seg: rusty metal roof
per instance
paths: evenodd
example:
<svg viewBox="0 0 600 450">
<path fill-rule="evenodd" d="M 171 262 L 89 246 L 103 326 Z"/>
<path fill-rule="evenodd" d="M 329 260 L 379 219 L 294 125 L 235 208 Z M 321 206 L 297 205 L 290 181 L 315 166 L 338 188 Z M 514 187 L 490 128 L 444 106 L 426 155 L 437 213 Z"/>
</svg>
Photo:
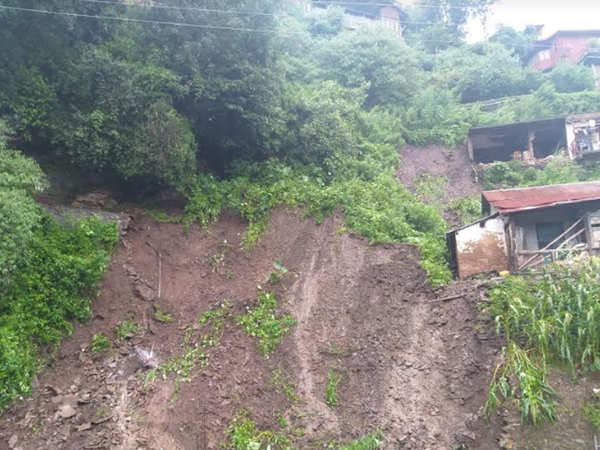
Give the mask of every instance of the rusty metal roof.
<svg viewBox="0 0 600 450">
<path fill-rule="evenodd" d="M 550 207 L 564 204 L 568 204 L 594 200 L 600 200 L 600 181 L 587 182 L 562 184 L 525 188 L 520 188 L 486 191 L 482 193 L 483 200 L 501 214 L 508 214 L 521 211 Z"/>
</svg>

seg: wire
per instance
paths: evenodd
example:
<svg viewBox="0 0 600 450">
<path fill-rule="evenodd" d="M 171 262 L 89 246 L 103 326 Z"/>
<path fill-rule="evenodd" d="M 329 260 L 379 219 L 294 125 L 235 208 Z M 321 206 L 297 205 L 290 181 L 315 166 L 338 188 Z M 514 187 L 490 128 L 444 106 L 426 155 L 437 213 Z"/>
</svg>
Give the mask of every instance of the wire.
<svg viewBox="0 0 600 450">
<path fill-rule="evenodd" d="M 289 17 L 289 13 L 268 13 L 251 11 L 229 10 L 193 7 L 183 7 L 167 5 L 159 3 L 147 4 L 137 4 L 135 3 L 127 4 L 121 1 L 115 0 L 77 0 L 82 2 L 115 5 L 130 7 L 135 7 L 157 9 L 192 11 L 236 15 L 253 15 L 279 17 Z M 435 25 L 439 24 L 438 22 L 416 21 L 405 21 L 388 18 L 387 20 L 397 22 L 401 25 Z M 371 5 L 380 5 L 375 3 L 361 3 L 355 2 L 352 4 Z M 427 41 L 430 42 L 451 42 L 449 41 Z M 383 5 L 390 5 L 388 4 L 380 4 Z M 331 2 L 327 2 L 329 5 Z"/>
<path fill-rule="evenodd" d="M 194 7 L 183 7 L 167 5 L 159 3 L 147 4 L 126 4 L 121 1 L 109 0 L 77 0 L 82 2 L 103 4 L 145 8 L 174 10 L 193 11 L 212 13 L 236 15 L 253 15 L 279 17 L 289 17 L 289 13 L 268 13 L 248 11 L 230 10 L 214 9 Z M 429 22 L 405 21 L 389 18 L 386 19 L 388 20 L 407 25 L 432 25 L 437 24 L 434 22 Z"/>
<path fill-rule="evenodd" d="M 189 11 L 195 11 L 212 13 L 216 13 L 236 15 L 247 15 L 270 16 L 278 17 L 283 16 L 287 16 L 287 14 L 267 13 L 256 11 L 228 10 L 194 7 L 186 7 L 167 5 L 153 2 L 152 4 L 129 3 L 124 3 L 123 1 L 105 0 L 78 0 L 82 2 L 117 5 L 129 7 L 138 7 L 158 9 L 178 10 Z"/>
<path fill-rule="evenodd" d="M 284 31 L 278 30 L 256 29 L 251 28 L 189 23 L 182 22 L 164 21 L 131 18 L 115 16 L 106 16 L 60 11 L 53 11 L 2 5 L 0 3 L 0 9 L 61 16 L 85 18 L 101 20 L 108 20 L 135 23 L 153 24 L 185 27 L 190 28 L 219 30 L 262 33 L 260 34 L 299 35 L 304 35 L 305 31 Z M 551 46 L 543 44 L 533 44 L 529 45 L 515 45 L 515 47 L 549 49 Z M 445 40 L 422 40 L 419 42 L 436 43 L 453 43 L 453 41 Z M 559 46 L 556 48 L 573 48 L 570 46 Z M 422 24 L 436 25 L 436 23 L 425 23 Z M 110 0 L 93 0 L 106 2 Z"/>
<path fill-rule="evenodd" d="M 18 7 L 0 5 L 0 9 L 52 15 L 95 19 L 102 20 L 109 20 L 127 22 L 151 24 L 165 25 L 204 29 L 223 30 L 233 31 L 252 32 L 267 34 L 285 34 L 290 35 L 305 34 L 301 31 L 282 32 L 278 30 L 257 29 L 203 24 L 198 24 L 167 21 L 161 21 L 145 19 L 140 19 L 112 16 L 105 16 L 59 11 L 52 11 Z"/>
</svg>

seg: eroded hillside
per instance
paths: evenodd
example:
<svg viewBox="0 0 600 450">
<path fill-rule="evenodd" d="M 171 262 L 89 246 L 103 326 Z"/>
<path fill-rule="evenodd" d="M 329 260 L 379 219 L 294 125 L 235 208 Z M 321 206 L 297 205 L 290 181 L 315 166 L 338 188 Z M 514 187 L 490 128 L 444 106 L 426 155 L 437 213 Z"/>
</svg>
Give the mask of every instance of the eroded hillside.
<svg viewBox="0 0 600 450">
<path fill-rule="evenodd" d="M 51 366 L 40 375 L 34 395 L 16 404 L 4 415 L 0 430 L 4 442 L 21 449 L 139 448 L 174 449 L 216 448 L 227 439 L 227 427 L 244 410 L 260 429 L 282 432 L 299 448 L 319 448 L 334 440 L 345 442 L 381 429 L 385 448 L 449 448 L 462 442 L 476 448 L 493 448 L 495 439 L 478 420 L 496 350 L 485 333 L 479 333 L 474 305 L 480 299 L 474 284 L 452 284 L 443 291 L 432 292 L 418 263 L 419 255 L 413 246 L 394 244 L 370 246 L 366 239 L 342 232 L 343 220 L 333 217 L 319 224 L 282 209 L 276 211 L 258 247 L 249 252 L 238 248 L 246 226 L 235 216 L 225 215 L 208 230 L 162 223 L 137 215 L 107 271 L 90 323 L 77 326 L 74 335 L 64 342 Z M 186 339 L 187 331 L 204 312 L 231 301 L 232 316 L 242 313 L 261 290 L 274 292 L 278 300 L 278 314 L 290 313 L 297 322 L 268 359 L 259 350 L 256 341 L 231 319 L 225 318 L 216 345 L 203 348 L 206 359 L 189 358 L 189 349 L 199 335 Z M 188 381 L 177 382 L 177 375 L 168 371 L 149 384 L 135 348 L 153 349 L 158 363 L 179 363 L 186 354 L 193 365 Z M 138 323 L 144 330 L 132 339 L 119 341 L 114 329 L 127 318 Z M 89 351 L 94 335 L 100 332 L 114 341 L 110 349 L 96 353 Z M 329 374 L 339 375 L 336 406 L 327 405 L 326 394 Z M 269 281 L 276 260 L 289 270 L 279 280 Z M 157 321 L 156 310 L 174 319 L 170 322 Z M 161 297 L 157 299 L 159 264 Z"/>
</svg>

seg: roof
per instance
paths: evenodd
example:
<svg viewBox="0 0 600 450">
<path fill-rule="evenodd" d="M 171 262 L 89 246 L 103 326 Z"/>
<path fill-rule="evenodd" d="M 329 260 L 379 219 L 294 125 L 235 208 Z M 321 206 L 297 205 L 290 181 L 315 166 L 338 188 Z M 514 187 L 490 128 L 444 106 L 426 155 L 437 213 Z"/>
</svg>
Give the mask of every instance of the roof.
<svg viewBox="0 0 600 450">
<path fill-rule="evenodd" d="M 520 127 L 527 127 L 531 125 L 540 125 L 538 126 L 553 125 L 560 124 L 560 122 L 565 120 L 565 116 L 562 117 L 550 118 L 505 124 L 494 125 L 478 127 L 474 127 L 469 130 L 469 135 L 485 134 L 489 132 L 496 131 L 506 131 L 511 128 Z"/>
<path fill-rule="evenodd" d="M 542 45 L 548 45 L 552 43 L 556 39 L 560 37 L 566 36 L 577 37 L 600 37 L 600 29 L 591 29 L 587 30 L 560 30 L 551 35 L 547 38 L 535 41 L 534 44 L 535 46 Z"/>
<path fill-rule="evenodd" d="M 392 2 L 388 3 L 383 1 L 376 4 L 371 4 L 367 3 L 363 4 L 358 4 L 358 2 L 350 3 L 347 5 L 339 4 L 347 14 L 364 16 L 371 18 L 378 18 L 380 11 L 383 7 L 390 7 L 395 9 L 399 13 L 401 18 L 406 19 L 406 13 L 396 4 Z M 312 5 L 323 8 L 339 5 L 335 3 L 326 0 L 313 0 Z"/>
<path fill-rule="evenodd" d="M 562 184 L 525 188 L 520 188 L 486 191 L 482 193 L 483 202 L 486 202 L 502 215 L 523 211 L 595 200 L 600 200 L 600 181 Z"/>
<path fill-rule="evenodd" d="M 467 224 L 454 228 L 446 232 L 446 235 L 451 235 L 456 233 L 464 229 L 471 227 L 471 226 L 485 222 L 498 216 L 499 215 L 496 211 L 496 213 L 490 214 L 476 220 Z"/>
</svg>

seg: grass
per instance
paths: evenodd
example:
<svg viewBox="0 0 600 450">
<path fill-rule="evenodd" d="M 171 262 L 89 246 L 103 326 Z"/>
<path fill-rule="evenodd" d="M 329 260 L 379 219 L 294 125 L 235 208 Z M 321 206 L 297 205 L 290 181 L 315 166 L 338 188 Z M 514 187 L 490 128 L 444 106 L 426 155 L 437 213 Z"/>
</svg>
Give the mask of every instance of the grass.
<svg viewBox="0 0 600 450">
<path fill-rule="evenodd" d="M 326 402 L 328 406 L 333 407 L 338 404 L 337 389 L 338 384 L 341 380 L 341 375 L 340 375 L 333 371 L 328 371 L 328 379 L 326 387 L 325 398 Z"/>
<path fill-rule="evenodd" d="M 92 341 L 91 348 L 92 352 L 97 353 L 101 352 L 109 348 L 111 344 L 108 338 L 99 332 L 98 334 L 94 334 Z"/>
<path fill-rule="evenodd" d="M 333 450 L 374 450 L 378 448 L 383 444 L 381 440 L 384 434 L 379 430 L 376 431 L 363 437 L 349 443 L 345 444 L 341 443 L 337 441 L 331 441 L 326 444 L 325 448 Z"/>
<path fill-rule="evenodd" d="M 115 332 L 118 339 L 122 341 L 125 340 L 130 339 L 135 336 L 140 334 L 143 332 L 143 328 L 136 323 L 132 318 L 124 320 L 116 327 Z"/>
<path fill-rule="evenodd" d="M 268 430 L 260 430 L 252 420 L 248 416 L 248 414 L 242 411 L 237 416 L 230 425 L 227 431 L 229 442 L 227 447 L 234 450 L 271 449 L 292 449 L 293 447 L 290 438 L 284 434 L 275 432 Z"/>
<path fill-rule="evenodd" d="M 185 345 L 182 353 L 174 356 L 154 369 L 150 370 L 146 376 L 146 385 L 153 383 L 158 374 L 163 380 L 167 380 L 168 376 L 173 376 L 175 381 L 174 392 L 172 401 L 175 401 L 182 382 L 190 382 L 194 377 L 194 370 L 199 367 L 201 369 L 205 367 L 208 363 L 208 356 L 199 345 Z"/>
<path fill-rule="evenodd" d="M 600 399 L 596 396 L 591 400 L 586 402 L 583 407 L 583 412 L 584 416 L 592 425 L 596 431 L 600 431 Z"/>
<path fill-rule="evenodd" d="M 293 381 L 291 381 L 290 377 L 280 369 L 273 370 L 273 374 L 269 382 L 269 386 L 277 392 L 284 394 L 292 403 L 296 403 L 298 399 Z"/>
<path fill-rule="evenodd" d="M 278 284 L 281 280 L 284 275 L 288 273 L 288 269 L 284 266 L 278 261 L 276 260 L 273 264 L 274 270 L 270 275 L 269 280 L 271 284 Z"/>
<path fill-rule="evenodd" d="M 154 308 L 154 312 L 153 316 L 154 320 L 155 320 L 162 323 L 169 323 L 174 321 L 173 317 L 169 314 L 162 311 L 159 304 L 155 303 L 153 306 Z"/>
<path fill-rule="evenodd" d="M 261 352 L 267 357 L 271 353 L 276 349 L 284 335 L 288 333 L 291 328 L 296 322 L 294 318 L 290 315 L 285 315 L 278 317 L 276 313 L 277 302 L 274 294 L 269 292 L 260 292 L 254 305 L 246 308 L 247 312 L 235 318 L 236 323 L 242 326 L 247 334 L 258 339 Z"/>
<path fill-rule="evenodd" d="M 566 365 L 575 380 L 579 371 L 600 370 L 600 260 L 595 258 L 579 267 L 555 265 L 549 267 L 540 280 L 512 276 L 490 291 L 489 311 L 495 319 L 498 332 L 502 332 L 506 338 L 504 358 L 496 369 L 490 388 L 486 409 L 491 413 L 500 402 L 501 398 L 514 400 L 520 407 L 523 420 L 536 424 L 547 420 L 554 421 L 556 405 L 556 395 L 546 381 L 547 365 L 551 363 Z"/>
</svg>

